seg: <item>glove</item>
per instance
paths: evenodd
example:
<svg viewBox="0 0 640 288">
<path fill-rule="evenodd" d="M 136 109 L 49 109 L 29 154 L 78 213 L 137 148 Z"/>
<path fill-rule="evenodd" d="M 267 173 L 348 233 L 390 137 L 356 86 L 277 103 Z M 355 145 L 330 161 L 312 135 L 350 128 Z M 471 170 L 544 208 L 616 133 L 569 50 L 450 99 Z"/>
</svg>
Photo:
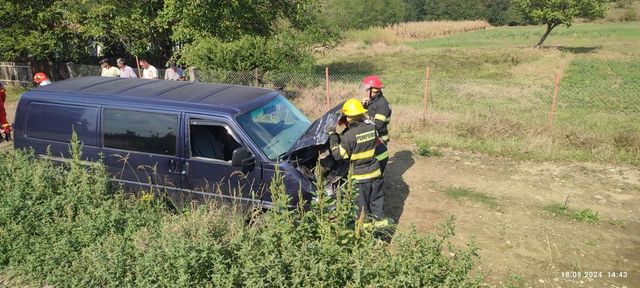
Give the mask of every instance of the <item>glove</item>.
<svg viewBox="0 0 640 288">
<path fill-rule="evenodd" d="M 339 145 L 340 144 L 340 140 L 338 134 L 334 133 L 333 133 L 329 135 L 329 139 L 330 147 L 334 147 Z"/>
<path fill-rule="evenodd" d="M 326 133 L 330 135 L 335 134 L 336 134 L 336 126 L 329 126 L 326 131 Z"/>
<path fill-rule="evenodd" d="M 364 108 L 367 108 L 368 105 L 370 100 L 370 97 L 366 97 L 362 99 L 362 103 Z"/>
</svg>

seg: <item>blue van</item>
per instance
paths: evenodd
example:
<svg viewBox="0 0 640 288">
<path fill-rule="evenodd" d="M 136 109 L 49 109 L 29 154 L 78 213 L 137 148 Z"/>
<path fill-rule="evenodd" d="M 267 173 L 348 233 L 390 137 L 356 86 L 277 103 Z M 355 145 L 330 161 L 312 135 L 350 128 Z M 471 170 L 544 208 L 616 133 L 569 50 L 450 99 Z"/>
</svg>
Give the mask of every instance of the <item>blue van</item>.
<svg viewBox="0 0 640 288">
<path fill-rule="evenodd" d="M 83 146 L 82 157 L 87 164 L 102 159 L 114 181 L 121 184 L 128 190 L 167 191 L 173 198 L 202 199 L 211 196 L 237 200 L 250 204 L 267 207 L 272 205 L 268 187 L 277 167 L 283 176 L 287 194 L 291 197 L 291 206 L 296 206 L 302 199 L 308 203 L 312 198 L 314 171 L 321 150 L 326 150 L 328 139 L 325 127 L 336 124 L 338 106 L 313 123 L 277 91 L 263 88 L 203 83 L 98 77 L 84 77 L 58 82 L 26 92 L 20 98 L 15 117 L 14 148 L 32 148 L 37 154 L 55 161 L 69 161 L 68 145 L 71 133 L 75 130 Z M 321 160 L 324 173 L 331 172 L 333 163 L 328 157 Z"/>
</svg>

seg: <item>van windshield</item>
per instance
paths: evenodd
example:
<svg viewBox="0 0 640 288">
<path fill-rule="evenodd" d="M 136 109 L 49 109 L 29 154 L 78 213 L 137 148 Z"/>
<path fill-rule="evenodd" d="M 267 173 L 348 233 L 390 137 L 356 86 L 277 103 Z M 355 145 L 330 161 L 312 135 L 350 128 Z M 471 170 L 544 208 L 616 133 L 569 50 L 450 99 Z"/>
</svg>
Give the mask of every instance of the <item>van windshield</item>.
<svg viewBox="0 0 640 288">
<path fill-rule="evenodd" d="M 238 122 L 250 137 L 265 154 L 270 160 L 275 160 L 281 155 L 287 152 L 291 147 L 310 126 L 310 120 L 301 112 L 281 95 L 266 104 L 250 112 L 238 116 Z"/>
</svg>

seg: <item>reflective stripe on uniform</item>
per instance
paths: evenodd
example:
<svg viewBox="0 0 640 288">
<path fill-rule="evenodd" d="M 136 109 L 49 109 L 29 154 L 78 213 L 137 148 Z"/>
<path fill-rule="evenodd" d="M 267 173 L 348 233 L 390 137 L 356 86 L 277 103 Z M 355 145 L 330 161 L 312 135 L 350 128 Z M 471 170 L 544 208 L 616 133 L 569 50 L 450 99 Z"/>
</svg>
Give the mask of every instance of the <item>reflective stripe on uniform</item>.
<svg viewBox="0 0 640 288">
<path fill-rule="evenodd" d="M 352 154 L 350 158 L 352 161 L 357 160 L 365 159 L 374 157 L 375 151 L 375 149 L 371 149 L 363 152 L 357 153 Z"/>
<path fill-rule="evenodd" d="M 379 161 L 381 161 L 388 158 L 389 156 L 388 151 L 386 151 L 380 154 L 375 156 L 375 158 Z"/>
<path fill-rule="evenodd" d="M 382 174 L 379 168 L 372 172 L 364 174 L 354 174 L 352 175 L 352 179 L 357 180 L 363 180 L 376 178 L 382 176 Z"/>
<path fill-rule="evenodd" d="M 374 130 L 371 131 L 359 134 L 356 135 L 356 143 L 358 144 L 369 141 L 374 140 L 376 135 L 376 131 Z"/>
<path fill-rule="evenodd" d="M 341 146 L 343 145 L 339 145 L 339 149 L 340 157 L 343 159 L 348 159 L 349 157 L 348 153 L 346 149 Z"/>
<path fill-rule="evenodd" d="M 388 117 L 382 114 L 375 114 L 374 119 L 377 120 L 384 121 L 382 122 L 389 123 L 390 121 L 390 116 Z"/>
</svg>

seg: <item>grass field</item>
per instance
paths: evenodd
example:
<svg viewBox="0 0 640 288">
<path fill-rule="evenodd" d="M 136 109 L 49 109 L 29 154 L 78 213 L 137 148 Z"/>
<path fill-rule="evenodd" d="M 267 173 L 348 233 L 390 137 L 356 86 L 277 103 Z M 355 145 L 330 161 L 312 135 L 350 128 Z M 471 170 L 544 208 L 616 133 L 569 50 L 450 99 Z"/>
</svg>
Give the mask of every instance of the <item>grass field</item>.
<svg viewBox="0 0 640 288">
<path fill-rule="evenodd" d="M 597 161 L 640 164 L 640 48 L 640 22 L 622 23 L 584 23 L 556 28 L 547 40 L 543 49 L 531 49 L 544 31 L 543 26 L 511 27 L 495 27 L 424 40 L 406 39 L 399 41 L 371 41 L 368 33 L 354 33 L 343 46 L 327 53 L 318 60 L 318 67 L 329 66 L 333 74 L 379 74 L 386 85 L 385 94 L 393 105 L 392 136 L 413 141 L 424 140 L 437 146 L 444 146 L 524 159 Z M 555 116 L 553 129 L 547 129 L 548 114 L 554 89 L 554 78 L 558 73 L 562 76 L 559 87 L 558 106 Z M 425 71 L 426 66 L 430 66 L 429 112 L 422 121 L 416 121 L 422 113 Z M 340 88 L 332 90 L 341 97 L 360 96 L 351 91 L 336 91 Z M 358 40 L 353 35 L 359 35 L 365 38 Z"/>
</svg>

